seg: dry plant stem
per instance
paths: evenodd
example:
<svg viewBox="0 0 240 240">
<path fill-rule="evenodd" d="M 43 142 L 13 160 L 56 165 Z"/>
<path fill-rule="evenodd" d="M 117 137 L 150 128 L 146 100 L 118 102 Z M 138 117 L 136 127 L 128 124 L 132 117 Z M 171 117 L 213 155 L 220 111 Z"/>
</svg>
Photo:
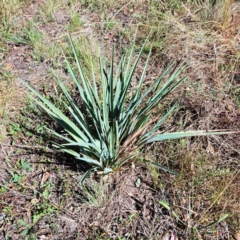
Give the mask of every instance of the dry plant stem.
<svg viewBox="0 0 240 240">
<path fill-rule="evenodd" d="M 119 13 L 120 12 L 126 7 L 130 4 L 136 0 L 132 0 L 130 1 L 124 5 L 122 5 L 124 6 L 120 8 L 114 15 L 110 20 L 109 22 L 110 24 L 113 20 Z M 106 30 L 107 32 L 107 27 Z"/>
<path fill-rule="evenodd" d="M 201 216 L 197 223 L 192 227 L 197 228 L 198 228 L 199 225 L 201 221 L 209 210 L 213 207 L 213 206 L 223 194 L 227 189 L 233 181 L 238 175 L 240 172 L 240 170 L 237 171 L 237 172 L 232 178 L 226 186 L 218 196 L 213 202 L 204 212 Z"/>
<path fill-rule="evenodd" d="M 229 144 L 223 141 L 222 142 L 215 136 L 210 136 L 215 140 L 216 140 L 219 145 L 220 146 L 224 146 L 231 149 L 239 154 L 240 154 L 240 151 L 237 149 L 233 147 Z M 240 133 L 238 132 L 240 131 L 236 132 L 236 133 Z"/>
<path fill-rule="evenodd" d="M 224 14 L 223 19 L 223 27 L 226 27 L 227 22 L 229 14 L 229 11 L 233 2 L 233 0 L 227 0 L 225 4 Z"/>
<path fill-rule="evenodd" d="M 128 148 L 130 147 L 137 141 L 139 136 L 141 136 L 141 135 L 150 125 L 154 123 L 157 119 L 156 118 L 150 122 L 143 127 L 143 128 L 136 132 L 130 135 L 128 139 L 126 140 L 122 146 L 124 148 L 128 147 Z M 129 145 L 130 143 L 130 146 Z"/>
</svg>

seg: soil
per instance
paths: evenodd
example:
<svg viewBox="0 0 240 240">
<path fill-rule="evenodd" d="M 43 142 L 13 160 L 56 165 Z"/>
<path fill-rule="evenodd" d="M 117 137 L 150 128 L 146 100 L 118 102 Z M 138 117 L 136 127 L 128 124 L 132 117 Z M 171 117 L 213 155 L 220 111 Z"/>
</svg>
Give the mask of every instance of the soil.
<svg viewBox="0 0 240 240">
<path fill-rule="evenodd" d="M 158 175 L 158 183 L 163 179 L 169 179 L 164 187 L 157 186 L 147 166 L 142 163 L 134 164 L 122 169 L 114 175 L 110 175 L 107 180 L 97 179 L 94 174 L 86 184 L 87 189 L 96 197 L 96 201 L 86 202 L 86 191 L 79 186 L 78 173 L 86 166 L 81 166 L 73 159 L 59 154 L 50 148 L 44 149 L 40 146 L 32 145 L 36 139 L 27 138 L 23 133 L 16 139 L 10 134 L 1 145 L 0 158 L 6 160 L 0 162 L 0 184 L 6 186 L 7 191 L 0 194 L 0 239 L 19 240 L 26 239 L 26 235 L 19 234 L 27 228 L 29 239 L 35 239 L 33 233 L 38 240 L 82 239 L 160 239 L 183 240 L 188 239 L 191 234 L 187 224 L 196 225 L 201 216 L 196 217 L 194 223 L 190 222 L 188 209 L 180 210 L 182 203 L 188 203 L 189 192 L 180 190 L 176 192 L 173 188 L 172 182 L 177 182 L 178 177 L 162 172 Z M 193 91 L 185 84 L 176 92 L 181 103 L 187 110 L 185 116 L 181 115 L 181 109 L 164 127 L 172 131 L 178 128 L 175 123 L 181 120 L 186 123 L 186 127 L 196 129 L 224 129 L 239 131 L 240 127 L 240 111 L 232 99 L 226 96 L 218 95 L 220 101 L 213 101 L 211 97 L 202 99 L 202 96 L 189 97 Z M 41 83 L 51 82 L 48 75 L 52 68 L 52 61 L 43 57 L 40 62 L 33 59 L 31 46 L 9 42 L 5 62 L 11 64 L 11 74 L 16 77 L 16 86 L 21 95 L 24 88 L 18 77 L 40 88 Z M 209 152 L 210 158 L 224 158 L 219 167 L 230 166 L 229 168 L 239 167 L 240 141 L 240 135 L 208 137 L 203 143 L 203 147 Z M 62 10 L 54 14 L 54 20 L 40 25 L 38 29 L 55 41 L 60 41 L 65 33 L 62 25 L 69 21 L 69 16 Z M 199 239 L 227 239 L 238 234 L 232 230 L 230 226 L 224 221 L 216 226 L 216 233 L 206 229 L 199 230 Z M 159 56 L 155 54 L 155 58 L 165 59 L 165 62 L 159 62 L 154 59 L 147 76 L 146 82 L 151 82 L 176 53 L 173 48 Z M 192 76 L 194 83 L 201 81 L 203 86 L 216 86 L 216 81 L 223 76 L 218 76 L 210 69 L 203 68 L 199 70 L 203 76 L 200 81 L 196 76 Z M 20 185 L 16 183 L 9 183 L 14 174 L 21 175 L 20 169 L 12 172 L 15 165 L 19 164 L 22 158 L 31 164 L 33 171 L 26 171 Z M 85 22 L 80 34 L 90 35 L 99 33 L 91 28 L 90 23 L 100 18 L 96 13 L 86 12 L 81 17 Z M 32 19 L 37 13 L 39 1 L 32 1 L 24 11 L 23 15 L 26 22 Z M 194 68 L 196 63 L 205 62 L 214 51 L 211 46 L 205 46 L 201 56 L 193 55 Z M 104 36 L 98 36 L 107 46 L 119 40 L 118 33 L 107 32 Z M 135 20 L 128 16 L 132 15 L 126 9 L 115 16 L 127 25 Z M 49 197 L 44 196 L 43 184 L 49 184 L 54 186 Z M 235 205 L 239 207 L 240 193 L 236 186 L 240 181 L 239 177 L 234 179 L 236 191 L 239 197 L 234 197 Z M 198 212 L 204 212 L 206 208 L 204 204 L 211 206 L 209 202 L 203 203 L 199 202 Z M 28 223 L 27 227 L 17 223 L 18 219 L 25 219 Z M 100 182 L 103 187 L 97 190 L 91 186 Z M 161 202 L 171 203 L 169 211 Z M 233 81 L 238 81 L 239 74 L 233 74 Z M 163 157 L 162 149 L 160 146 L 159 151 L 159 158 Z M 44 162 L 42 158 L 44 154 L 49 160 Z M 183 58 L 185 54 L 179 53 L 179 59 Z M 34 224 L 33 217 L 40 217 Z M 173 100 L 166 100 L 170 106 Z M 64 74 L 62 70 L 58 69 L 59 73 Z M 209 70 L 208 75 L 202 73 Z M 126 38 L 124 44 L 129 44 Z M 178 51 L 185 52 L 180 47 Z M 148 154 L 149 148 L 144 150 Z M 8 205 L 9 212 L 5 212 Z M 239 209 L 234 210 L 239 214 Z M 163 58 L 167 55 L 169 59 Z M 227 164 L 228 159 L 231 163 Z M 116 12 L 112 13 L 114 17 Z"/>
</svg>

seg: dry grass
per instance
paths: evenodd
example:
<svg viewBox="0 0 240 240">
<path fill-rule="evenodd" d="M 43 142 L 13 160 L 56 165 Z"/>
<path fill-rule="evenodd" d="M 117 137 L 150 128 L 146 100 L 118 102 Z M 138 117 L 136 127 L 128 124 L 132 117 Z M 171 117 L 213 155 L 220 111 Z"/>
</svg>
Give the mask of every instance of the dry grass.
<svg viewBox="0 0 240 240">
<path fill-rule="evenodd" d="M 0 138 L 2 142 L 7 136 L 9 128 L 9 123 L 13 118 L 19 114 L 19 110 L 25 103 L 25 99 L 24 94 L 20 93 L 18 88 L 17 90 L 16 83 L 13 82 L 15 81 L 9 82 L 5 81 L 1 81 L 0 84 L 0 134 Z"/>
<path fill-rule="evenodd" d="M 239 131 L 240 103 L 240 54 L 239 1 L 221 0 L 212 5 L 212 1 L 119 1 L 65 1 L 61 0 L 49 1 L 24 2 L 13 1 L 0 5 L 1 27 L 3 31 L 0 42 L 1 53 L 0 106 L 0 133 L 2 153 L 2 169 L 9 169 L 0 172 L 2 178 L 0 212 L 4 218 L 4 223 L 0 222 L 0 226 L 12 239 L 26 239 L 19 236 L 20 230 L 14 228 L 12 224 L 23 217 L 32 227 L 33 235 L 62 239 L 66 238 L 73 239 L 127 239 L 129 233 L 132 239 L 162 239 L 175 235 L 180 239 L 232 239 L 239 234 L 240 222 L 239 160 L 240 148 L 239 134 L 221 137 L 193 138 L 151 145 L 141 151 L 137 160 L 145 157 L 180 172 L 179 177 L 167 174 L 139 163 L 135 163 L 104 180 L 99 180 L 93 175 L 84 190 L 77 185 L 83 167 L 69 160 L 66 156 L 54 154 L 48 150 L 43 151 L 45 139 L 43 125 L 47 118 L 36 112 L 23 111 L 16 120 L 25 98 L 17 78 L 21 77 L 35 85 L 46 95 L 55 96 L 58 90 L 53 83 L 49 84 L 51 67 L 69 84 L 64 68 L 61 47 L 67 57 L 71 58 L 66 39 L 68 29 L 71 33 L 74 40 L 81 53 L 80 57 L 84 64 L 85 71 L 90 75 L 91 59 L 97 67 L 100 46 L 107 53 L 115 43 L 117 55 L 120 47 L 127 48 L 138 25 L 137 48 L 151 31 L 150 42 L 153 46 L 153 54 L 146 78 L 146 85 L 152 83 L 170 61 L 184 61 L 188 66 L 186 73 L 189 79 L 157 109 L 155 113 L 162 112 L 178 100 L 180 106 L 178 111 L 168 119 L 160 131 L 173 131 L 181 129 L 229 129 Z M 15 137 L 16 145 L 11 145 L 12 138 L 8 128 L 10 121 L 17 122 L 28 128 Z M 21 161 L 18 151 L 24 156 L 24 160 L 32 166 L 31 172 Z M 16 36 L 27 39 L 27 43 L 18 43 L 12 40 Z M 18 144 L 34 146 L 34 148 L 19 149 Z M 35 130 L 43 135 L 32 136 L 30 129 Z M 22 203 L 20 207 L 13 207 L 16 199 Z M 169 209 L 160 204 L 163 200 L 168 203 Z M 35 224 L 32 220 L 33 216 L 40 218 Z M 140 187 L 135 186 L 139 178 L 141 183 Z M 17 177 L 24 176 L 18 184 Z M 50 120 L 47 125 L 55 126 Z M 149 51 L 150 43 L 144 51 Z M 136 71 L 141 73 L 141 65 Z M 27 213 L 27 219 L 21 212 Z M 13 208 L 6 208 L 7 203 Z M 217 223 L 224 216 L 228 217 Z M 29 28 L 29 24 L 35 27 Z"/>
</svg>

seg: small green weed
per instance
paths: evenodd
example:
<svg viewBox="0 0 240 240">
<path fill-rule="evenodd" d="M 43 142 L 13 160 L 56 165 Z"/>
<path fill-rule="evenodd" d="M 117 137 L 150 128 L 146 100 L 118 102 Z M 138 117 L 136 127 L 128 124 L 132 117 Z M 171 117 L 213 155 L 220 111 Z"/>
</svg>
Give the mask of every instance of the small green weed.
<svg viewBox="0 0 240 240">
<path fill-rule="evenodd" d="M 0 24 L 0 28 L 2 36 L 4 36 L 4 37 L 15 28 L 16 15 L 20 13 L 18 12 L 21 12 L 21 8 L 24 4 L 27 1 L 25 0 L 20 0 L 22 1 L 16 0 L 4 0 L 0 2 L 0 20 L 1 18 Z"/>
<path fill-rule="evenodd" d="M 14 183 L 18 185 L 21 185 L 22 181 L 22 180 L 24 177 L 24 175 L 22 174 L 15 173 L 12 171 L 10 171 L 11 176 L 10 180 L 13 184 Z"/>
<path fill-rule="evenodd" d="M 12 136 L 16 136 L 19 132 L 21 132 L 22 129 L 21 128 L 20 124 L 12 122 L 10 122 L 9 128 L 9 132 Z"/>
<path fill-rule="evenodd" d="M 118 240 L 130 240 L 131 239 L 131 235 L 129 234 L 127 234 L 126 237 L 122 238 L 123 237 L 118 236 Z"/>
<path fill-rule="evenodd" d="M 83 6 L 87 7 L 90 11 L 94 11 L 98 10 L 98 11 L 103 9 L 102 6 L 101 2 L 94 0 L 81 0 Z M 101 10 L 100 12 L 102 12 Z"/>
<path fill-rule="evenodd" d="M 28 223 L 22 219 L 18 219 L 17 222 L 17 228 L 20 229 L 21 229 L 20 235 L 23 236 L 25 236 L 25 240 L 37 240 L 37 238 L 35 234 L 34 233 L 33 226 Z"/>
<path fill-rule="evenodd" d="M 177 213 L 172 209 L 166 201 L 159 201 L 159 204 L 169 211 L 171 214 L 171 215 L 175 217 L 177 221 L 178 221 L 185 226 L 189 228 L 192 233 L 198 232 L 200 230 L 211 227 L 222 222 L 223 221 L 229 216 L 229 214 L 225 214 L 217 220 L 208 224 L 204 226 L 198 226 L 196 227 L 197 224 L 193 225 L 189 225 L 190 222 L 193 222 L 190 220 L 190 218 L 188 223 L 181 220 Z M 191 209 L 189 209 L 189 219 L 191 216 Z"/>
<path fill-rule="evenodd" d="M 19 165 L 18 168 L 22 169 L 24 172 L 24 170 L 28 172 L 31 171 L 32 171 L 32 166 L 29 164 L 31 163 L 29 163 L 23 159 L 22 158 L 18 164 Z"/>
<path fill-rule="evenodd" d="M 40 195 L 41 197 L 39 198 L 39 194 L 40 193 L 35 190 L 34 189 L 34 194 L 32 199 L 31 202 L 31 218 L 28 222 L 24 219 L 18 219 L 17 222 L 17 227 L 20 231 L 20 235 L 25 237 L 25 239 L 37 239 L 34 233 L 35 233 L 35 227 L 39 220 L 43 217 L 45 217 L 57 211 L 55 206 L 52 205 L 49 201 L 50 198 L 53 185 L 50 181 L 45 183 L 41 185 L 42 192 Z M 24 164 L 25 168 L 29 169 L 25 162 Z"/>
<path fill-rule="evenodd" d="M 52 21 L 53 19 L 53 14 L 59 9 L 61 5 L 59 1 L 57 0 L 45 0 L 47 1 L 42 1 L 40 7 L 40 13 L 42 17 L 42 18 L 45 22 Z"/>
<path fill-rule="evenodd" d="M 81 15 L 77 12 L 76 12 L 72 14 L 68 29 L 70 33 L 71 32 L 79 31 L 82 27 L 84 23 L 81 19 L 80 16 Z"/>
<path fill-rule="evenodd" d="M 5 206 L 2 211 L 2 212 L 6 214 L 6 218 L 8 219 L 12 219 L 14 216 L 13 211 L 13 207 L 11 206 Z"/>
<path fill-rule="evenodd" d="M 0 81 L 5 81 L 9 84 L 12 82 L 13 78 L 13 77 L 10 71 L 5 69 L 1 69 L 0 67 Z"/>
<path fill-rule="evenodd" d="M 108 184 L 102 181 L 98 184 L 95 183 L 89 179 L 86 183 L 85 185 L 80 185 L 80 187 L 83 193 L 83 197 L 81 199 L 87 204 L 91 206 L 98 207 L 102 207 L 106 205 L 112 198 L 114 194 L 114 192 L 110 194 L 108 190 Z"/>
<path fill-rule="evenodd" d="M 8 131 L 9 133 L 12 137 L 13 143 L 17 138 L 17 136 L 20 135 L 18 134 L 22 132 L 22 128 L 20 124 L 19 123 L 11 122 L 10 122 Z"/>
</svg>

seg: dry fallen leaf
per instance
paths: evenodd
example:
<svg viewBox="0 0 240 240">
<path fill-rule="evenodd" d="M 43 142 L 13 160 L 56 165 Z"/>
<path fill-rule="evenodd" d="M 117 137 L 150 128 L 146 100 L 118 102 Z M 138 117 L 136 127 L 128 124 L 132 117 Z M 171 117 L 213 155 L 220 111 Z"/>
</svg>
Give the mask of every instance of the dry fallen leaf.
<svg viewBox="0 0 240 240">
<path fill-rule="evenodd" d="M 24 60 L 27 62 L 31 62 L 33 60 L 29 57 Z"/>
<path fill-rule="evenodd" d="M 48 180 L 51 175 L 51 173 L 47 171 L 47 172 L 44 173 L 41 184 L 43 184 Z"/>
<path fill-rule="evenodd" d="M 235 231 L 232 233 L 233 238 L 236 240 L 240 240 L 240 233 Z"/>
<path fill-rule="evenodd" d="M 10 70 L 12 68 L 13 64 L 14 63 L 10 62 L 6 64 L 5 70 Z"/>
<path fill-rule="evenodd" d="M 111 33 L 110 33 L 104 37 L 104 40 L 108 40 L 112 39 L 114 35 Z"/>
<path fill-rule="evenodd" d="M 169 240 L 170 235 L 169 232 L 167 232 L 162 236 L 162 240 Z"/>
<path fill-rule="evenodd" d="M 213 155 L 216 155 L 216 150 L 214 146 L 209 142 L 208 143 L 207 152 Z"/>
<path fill-rule="evenodd" d="M 33 198 L 31 201 L 32 204 L 36 204 L 40 201 L 36 198 Z"/>
<path fill-rule="evenodd" d="M 39 238 L 39 240 L 45 240 L 50 239 L 44 235 L 40 235 Z"/>
<path fill-rule="evenodd" d="M 128 8 L 126 6 L 123 10 L 124 14 L 127 15 L 128 13 Z"/>
</svg>

